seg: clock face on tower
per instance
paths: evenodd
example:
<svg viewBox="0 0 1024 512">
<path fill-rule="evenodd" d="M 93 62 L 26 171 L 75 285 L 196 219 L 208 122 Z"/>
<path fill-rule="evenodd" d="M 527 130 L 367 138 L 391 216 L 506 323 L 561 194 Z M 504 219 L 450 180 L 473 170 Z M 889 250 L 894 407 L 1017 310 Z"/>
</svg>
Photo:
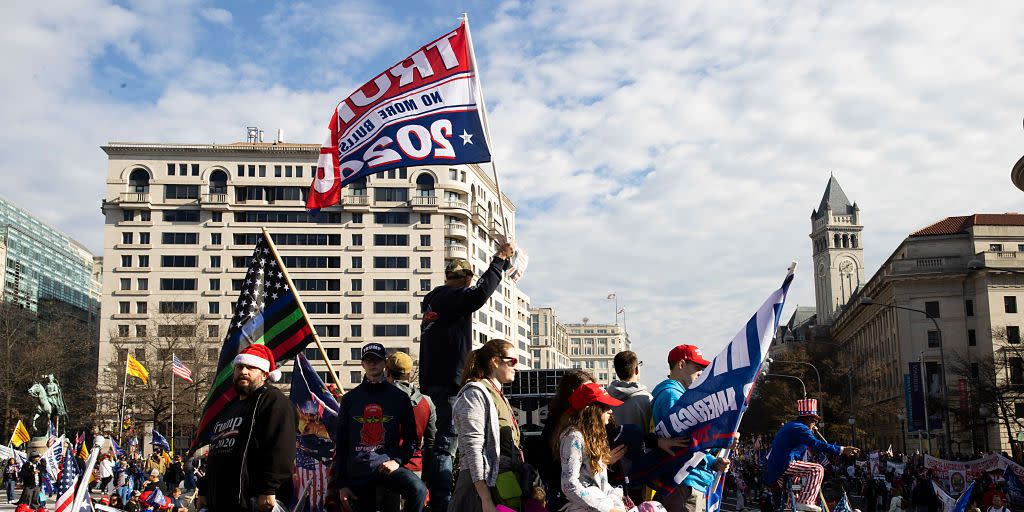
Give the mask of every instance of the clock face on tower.
<svg viewBox="0 0 1024 512">
<path fill-rule="evenodd" d="M 846 260 L 839 265 L 839 269 L 841 273 L 846 274 L 851 274 L 854 268 L 854 264 L 850 261 Z"/>
</svg>

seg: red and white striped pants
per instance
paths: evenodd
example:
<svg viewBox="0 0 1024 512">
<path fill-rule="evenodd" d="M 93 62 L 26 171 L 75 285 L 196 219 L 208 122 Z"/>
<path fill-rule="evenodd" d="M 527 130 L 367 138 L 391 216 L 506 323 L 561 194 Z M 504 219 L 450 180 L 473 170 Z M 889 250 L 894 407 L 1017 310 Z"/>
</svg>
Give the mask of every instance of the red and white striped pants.
<svg viewBox="0 0 1024 512">
<path fill-rule="evenodd" d="M 796 497 L 796 502 L 807 504 L 815 504 L 819 494 L 824 475 L 824 468 L 819 464 L 801 461 L 792 461 L 789 465 L 787 469 L 783 474 L 793 479 L 801 479 L 801 488 Z"/>
</svg>

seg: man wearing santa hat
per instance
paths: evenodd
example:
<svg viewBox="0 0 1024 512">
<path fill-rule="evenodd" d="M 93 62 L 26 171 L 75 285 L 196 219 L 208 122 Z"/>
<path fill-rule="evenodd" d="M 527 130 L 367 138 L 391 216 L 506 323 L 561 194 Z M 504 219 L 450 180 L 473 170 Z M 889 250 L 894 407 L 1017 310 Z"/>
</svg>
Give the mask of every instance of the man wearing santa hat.
<svg viewBox="0 0 1024 512">
<path fill-rule="evenodd" d="M 206 475 L 199 483 L 199 508 L 205 507 L 213 511 L 266 511 L 283 510 L 292 493 L 292 469 L 294 465 L 297 421 L 294 405 L 280 390 L 268 383 L 280 381 L 281 372 L 277 369 L 272 351 L 263 345 L 249 345 L 234 358 L 233 381 L 237 397 L 225 406 L 213 423 Z"/>
</svg>

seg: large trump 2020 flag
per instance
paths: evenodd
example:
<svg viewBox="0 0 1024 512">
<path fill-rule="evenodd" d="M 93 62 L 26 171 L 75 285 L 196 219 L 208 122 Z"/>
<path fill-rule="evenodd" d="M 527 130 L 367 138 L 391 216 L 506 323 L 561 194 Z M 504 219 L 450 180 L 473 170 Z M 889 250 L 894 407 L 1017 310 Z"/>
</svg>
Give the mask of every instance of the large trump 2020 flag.
<svg viewBox="0 0 1024 512">
<path fill-rule="evenodd" d="M 332 114 L 306 205 L 309 210 L 316 210 L 338 203 L 341 198 L 341 187 L 368 175 L 391 169 L 416 165 L 448 165 L 487 162 L 491 157 L 481 117 L 479 84 L 468 24 L 464 21 L 457 28 L 428 43 L 406 58 L 379 74 L 339 103 Z"/>
<path fill-rule="evenodd" d="M 690 437 L 693 441 L 691 448 L 677 452 L 673 457 L 658 449 L 645 455 L 634 467 L 631 473 L 631 480 L 645 483 L 658 490 L 670 492 L 680 485 L 692 469 L 700 464 L 708 450 L 729 448 L 749 402 L 751 390 L 778 326 L 785 301 L 795 270 L 795 262 L 790 268 L 781 286 L 770 294 L 757 311 L 731 341 L 713 360 L 662 421 L 655 425 L 655 433 L 662 437 Z"/>
</svg>

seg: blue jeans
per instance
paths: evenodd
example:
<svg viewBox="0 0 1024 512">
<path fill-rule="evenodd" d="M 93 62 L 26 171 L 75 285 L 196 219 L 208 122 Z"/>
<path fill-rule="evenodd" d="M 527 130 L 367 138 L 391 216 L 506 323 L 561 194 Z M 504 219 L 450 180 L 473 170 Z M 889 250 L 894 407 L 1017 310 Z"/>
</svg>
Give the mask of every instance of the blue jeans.
<svg viewBox="0 0 1024 512">
<path fill-rule="evenodd" d="M 424 394 L 430 397 L 435 406 L 437 430 L 433 448 L 429 453 L 424 453 L 423 477 L 430 491 L 430 508 L 432 512 L 446 512 L 453 493 L 453 464 L 458 445 L 458 440 L 453 421 L 452 410 L 459 388 L 453 385 L 429 385 L 423 390 Z"/>
<path fill-rule="evenodd" d="M 376 497 L 376 487 L 382 487 L 389 491 L 397 492 L 404 500 L 403 512 L 422 512 L 427 495 L 427 488 L 423 481 L 413 472 L 405 468 L 401 468 L 387 475 L 376 476 L 371 483 L 361 486 L 351 486 L 350 488 L 357 498 L 352 509 L 356 512 L 373 512 L 377 510 Z"/>
<path fill-rule="evenodd" d="M 11 479 L 6 481 L 5 484 L 6 495 L 8 503 L 14 502 L 15 498 L 15 484 L 16 484 L 15 480 Z"/>
</svg>

